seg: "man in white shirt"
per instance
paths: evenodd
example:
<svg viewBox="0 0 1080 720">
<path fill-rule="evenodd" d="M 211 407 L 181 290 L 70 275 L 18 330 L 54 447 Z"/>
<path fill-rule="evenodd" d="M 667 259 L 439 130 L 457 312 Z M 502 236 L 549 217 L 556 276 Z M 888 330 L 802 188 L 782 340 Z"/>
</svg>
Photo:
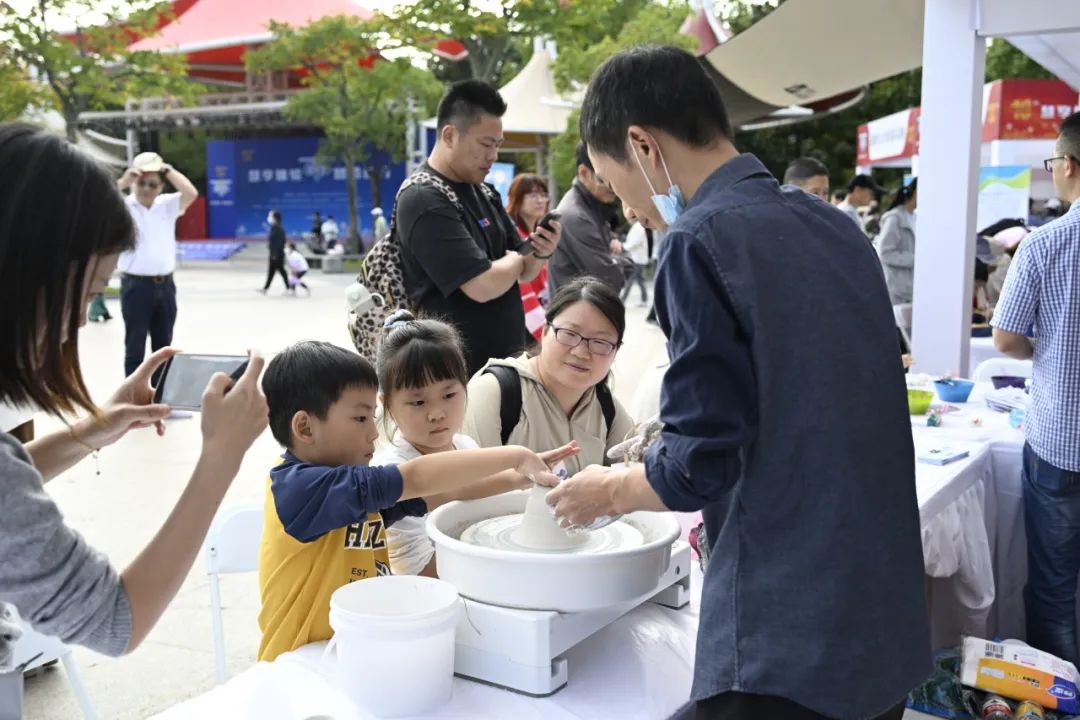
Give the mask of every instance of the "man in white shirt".
<svg viewBox="0 0 1080 720">
<path fill-rule="evenodd" d="M 328 215 L 326 220 L 321 224 L 321 232 L 327 248 L 331 248 L 336 245 L 339 237 L 340 230 L 336 221 L 332 215 Z"/>
<path fill-rule="evenodd" d="M 860 174 L 853 177 L 849 183 L 847 196 L 837 207 L 851 218 L 862 231 L 864 227 L 863 220 L 858 212 L 858 208 L 867 206 L 880 195 L 886 192 L 873 179 L 870 175 Z"/>
<path fill-rule="evenodd" d="M 176 248 L 175 224 L 177 219 L 198 198 L 198 191 L 187 177 L 165 162 L 157 153 L 147 152 L 136 155 L 132 164 L 118 181 L 120 191 L 132 188 L 125 200 L 137 230 L 136 248 L 121 255 L 117 268 L 122 272 L 121 307 L 125 325 L 125 376 L 130 375 L 143 361 L 148 333 L 153 352 L 170 344 L 177 313 L 176 291 L 172 275 L 175 268 Z M 162 194 L 166 179 L 178 192 Z"/>
</svg>

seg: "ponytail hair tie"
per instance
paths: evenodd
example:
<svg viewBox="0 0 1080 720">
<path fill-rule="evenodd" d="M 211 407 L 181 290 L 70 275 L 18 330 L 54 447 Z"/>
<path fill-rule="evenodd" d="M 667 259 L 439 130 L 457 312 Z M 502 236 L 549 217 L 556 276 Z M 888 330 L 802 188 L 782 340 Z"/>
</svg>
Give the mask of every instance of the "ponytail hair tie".
<svg viewBox="0 0 1080 720">
<path fill-rule="evenodd" d="M 415 320 L 414 315 L 408 310 L 403 308 L 396 311 L 386 318 L 384 322 L 383 329 L 388 332 L 399 327 L 402 327 Z"/>
</svg>

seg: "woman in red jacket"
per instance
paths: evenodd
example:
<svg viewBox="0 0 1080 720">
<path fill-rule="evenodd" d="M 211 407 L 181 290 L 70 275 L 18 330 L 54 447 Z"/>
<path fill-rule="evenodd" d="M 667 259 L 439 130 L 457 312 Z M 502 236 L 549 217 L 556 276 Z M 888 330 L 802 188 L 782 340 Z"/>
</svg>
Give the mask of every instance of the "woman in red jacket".
<svg viewBox="0 0 1080 720">
<path fill-rule="evenodd" d="M 549 206 L 548 187 L 546 181 L 538 175 L 530 173 L 516 175 L 509 189 L 507 212 L 514 222 L 520 236 L 525 240 L 548 210 Z M 528 331 L 539 341 L 545 324 L 543 308 L 548 299 L 547 282 L 548 274 L 545 266 L 532 281 L 527 283 L 519 283 Z"/>
</svg>

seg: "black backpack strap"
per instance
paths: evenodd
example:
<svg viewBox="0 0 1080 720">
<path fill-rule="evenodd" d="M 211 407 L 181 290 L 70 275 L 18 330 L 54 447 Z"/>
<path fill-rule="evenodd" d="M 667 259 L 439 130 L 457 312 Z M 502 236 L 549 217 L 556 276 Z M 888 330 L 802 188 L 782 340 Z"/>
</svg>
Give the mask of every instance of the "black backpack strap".
<svg viewBox="0 0 1080 720">
<path fill-rule="evenodd" d="M 601 406 L 602 412 L 605 420 L 607 433 L 611 433 L 610 432 L 615 420 L 616 411 L 613 397 L 606 380 L 595 386 L 596 395 L 597 399 Z"/>
<path fill-rule="evenodd" d="M 485 369 L 483 373 L 493 375 L 499 384 L 501 396 L 500 407 L 501 435 L 501 444 L 505 446 L 519 421 L 522 409 L 522 399 L 520 378 L 516 369 L 508 366 L 492 365 Z"/>
</svg>

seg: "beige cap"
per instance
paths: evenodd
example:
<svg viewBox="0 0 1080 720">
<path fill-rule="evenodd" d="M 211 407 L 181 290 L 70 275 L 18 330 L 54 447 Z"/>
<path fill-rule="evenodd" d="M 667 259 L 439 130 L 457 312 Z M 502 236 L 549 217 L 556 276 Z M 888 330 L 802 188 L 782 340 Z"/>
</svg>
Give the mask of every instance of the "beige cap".
<svg viewBox="0 0 1080 720">
<path fill-rule="evenodd" d="M 149 172 L 151 173 L 163 171 L 165 164 L 162 158 L 158 153 L 152 152 L 145 152 L 137 155 L 133 158 L 132 167 L 141 172 Z"/>
</svg>

